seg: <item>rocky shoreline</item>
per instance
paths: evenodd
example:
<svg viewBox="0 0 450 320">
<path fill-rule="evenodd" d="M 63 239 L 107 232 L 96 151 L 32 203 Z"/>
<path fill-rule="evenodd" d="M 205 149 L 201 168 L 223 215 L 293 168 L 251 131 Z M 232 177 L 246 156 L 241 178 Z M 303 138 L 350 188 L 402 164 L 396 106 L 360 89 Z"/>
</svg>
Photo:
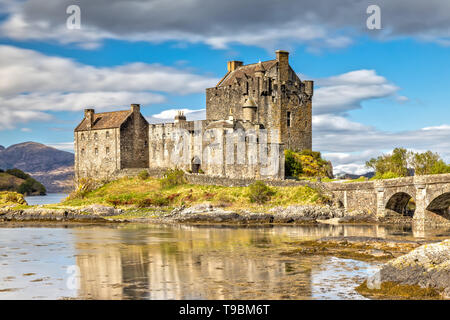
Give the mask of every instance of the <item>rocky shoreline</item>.
<svg viewBox="0 0 450 320">
<path fill-rule="evenodd" d="M 315 240 L 288 243 L 287 249 L 280 254 L 288 256 L 325 255 L 357 260 L 387 262 L 374 277 L 370 278 L 357 288 L 358 292 L 369 297 L 386 298 L 450 299 L 450 239 L 440 243 L 428 241 L 388 240 L 383 238 L 353 237 L 328 237 Z M 80 223 L 125 223 L 129 222 L 209 225 L 216 224 L 245 226 L 250 225 L 289 224 L 299 225 L 324 223 L 333 224 L 372 224 L 405 223 L 405 219 L 396 217 L 377 220 L 374 216 L 358 213 L 350 215 L 344 209 L 326 206 L 305 205 L 301 206 L 276 207 L 265 212 L 233 211 L 220 207 L 215 207 L 208 203 L 203 203 L 186 208 L 182 206 L 169 212 L 152 211 L 153 215 L 135 217 L 132 212 L 101 205 L 92 205 L 81 208 L 46 208 L 42 206 L 20 209 L 12 207 L 8 208 L 0 208 L 0 223 L 31 222 Z M 380 282 L 377 288 L 370 286 L 376 281 Z"/>
<path fill-rule="evenodd" d="M 371 296 L 382 296 L 384 295 L 408 298 L 437 298 L 450 299 L 450 239 L 437 243 L 425 244 L 411 251 L 384 264 L 379 271 L 364 282 L 358 289 L 362 293 Z"/>
<path fill-rule="evenodd" d="M 306 205 L 294 205 L 286 207 L 276 207 L 264 212 L 254 212 L 243 210 L 238 212 L 229 210 L 225 208 L 212 206 L 209 202 L 187 207 L 178 207 L 168 213 L 161 210 L 148 211 L 154 214 L 143 217 L 133 215 L 133 210 L 124 210 L 102 205 L 92 205 L 81 208 L 58 208 L 52 209 L 39 206 L 22 209 L 12 207 L 0 208 L 0 221 L 74 221 L 78 222 L 82 221 L 115 222 L 148 222 L 163 223 L 226 224 L 307 224 L 327 223 L 336 224 L 392 223 L 394 221 L 378 221 L 375 216 L 362 213 L 348 214 L 344 209 L 328 206 Z M 405 224 L 405 219 L 400 221 Z M 129 213 L 125 216 L 121 216 L 125 213 Z"/>
</svg>

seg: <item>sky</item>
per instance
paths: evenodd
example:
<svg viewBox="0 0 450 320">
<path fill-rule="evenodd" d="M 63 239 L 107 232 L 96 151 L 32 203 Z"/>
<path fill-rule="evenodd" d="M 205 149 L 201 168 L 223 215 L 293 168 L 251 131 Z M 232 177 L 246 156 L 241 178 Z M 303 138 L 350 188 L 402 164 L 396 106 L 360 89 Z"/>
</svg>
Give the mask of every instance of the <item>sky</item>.
<svg viewBox="0 0 450 320">
<path fill-rule="evenodd" d="M 446 162 L 450 162 L 450 2 L 446 0 L 338 0 L 334 1 L 278 0 L 132 0 L 0 0 L 0 145 L 7 146 L 27 141 L 35 141 L 73 152 L 73 129 L 82 120 L 84 108 L 93 107 L 99 112 L 128 109 L 131 103 L 140 103 L 144 115 L 152 122 L 171 121 L 177 110 L 184 110 L 188 120 L 205 119 L 205 88 L 213 87 L 225 73 L 227 60 L 242 60 L 244 64 L 273 59 L 277 49 L 290 51 L 290 64 L 302 80 L 315 80 L 313 103 L 313 148 L 333 163 L 335 173 L 343 172 L 361 174 L 368 172 L 364 162 L 400 146 L 415 151 L 431 150 L 440 154 Z M 370 4 L 380 7 L 381 29 L 369 29 L 366 22 L 373 14 L 366 11 Z M 74 22 L 70 5 L 77 5 L 80 10 L 80 29 L 68 28 L 67 21 Z"/>
</svg>

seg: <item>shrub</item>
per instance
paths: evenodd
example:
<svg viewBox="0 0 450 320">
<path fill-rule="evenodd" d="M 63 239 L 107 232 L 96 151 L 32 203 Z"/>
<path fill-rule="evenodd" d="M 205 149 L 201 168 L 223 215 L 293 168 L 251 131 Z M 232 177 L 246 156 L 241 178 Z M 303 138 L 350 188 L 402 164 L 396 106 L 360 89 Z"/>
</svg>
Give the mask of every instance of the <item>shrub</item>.
<svg viewBox="0 0 450 320">
<path fill-rule="evenodd" d="M 268 186 L 263 183 L 265 182 L 260 181 L 256 181 L 249 186 L 249 191 L 248 195 L 251 202 L 261 204 L 263 204 L 270 200 L 273 195 L 275 194 L 274 190 Z"/>
<path fill-rule="evenodd" d="M 9 169 L 5 172 L 11 175 L 16 176 L 18 178 L 25 180 L 31 177 L 27 174 L 21 170 L 16 168 L 12 169 Z"/>
<path fill-rule="evenodd" d="M 371 179 L 390 179 L 402 177 L 402 176 L 396 173 L 389 171 L 388 172 L 380 173 L 377 172 L 373 178 Z"/>
<path fill-rule="evenodd" d="M 185 175 L 184 174 L 183 170 L 177 169 L 171 169 L 167 170 L 163 177 L 160 181 L 162 189 L 163 188 L 169 188 L 186 183 Z"/>
<path fill-rule="evenodd" d="M 136 205 L 140 208 L 144 208 L 149 207 L 153 205 L 153 203 L 152 199 L 147 198 L 143 198 L 145 199 L 138 200 Z"/>
<path fill-rule="evenodd" d="M 150 176 L 147 170 L 142 170 L 138 175 L 138 177 L 142 180 L 147 180 Z"/>
<path fill-rule="evenodd" d="M 299 178 L 304 177 L 324 177 L 333 178 L 333 171 L 331 162 L 325 160 L 321 158 L 321 153 L 309 150 L 304 150 L 300 152 L 295 152 L 291 150 L 285 150 L 285 175 L 287 176 Z"/>
<path fill-rule="evenodd" d="M 293 151 L 289 150 L 285 150 L 285 175 L 288 177 L 298 177 L 302 172 L 302 167 L 300 161 L 297 161 L 297 160 Z"/>
<path fill-rule="evenodd" d="M 12 203 L 21 205 L 25 205 L 27 204 L 22 194 L 21 194 L 14 192 L 2 191 L 4 192 L 0 192 L 0 204 L 4 203 L 9 204 L 7 203 Z"/>
<path fill-rule="evenodd" d="M 99 187 L 99 183 L 93 179 L 91 178 L 81 178 L 78 182 L 78 184 L 76 190 L 71 193 L 68 198 L 69 200 L 76 199 L 81 199 L 85 198 L 87 194 Z"/>
<path fill-rule="evenodd" d="M 40 183 L 34 179 L 30 177 L 29 176 L 18 188 L 18 192 L 25 195 L 37 194 L 41 195 L 45 195 L 46 193 L 46 188 Z"/>
</svg>

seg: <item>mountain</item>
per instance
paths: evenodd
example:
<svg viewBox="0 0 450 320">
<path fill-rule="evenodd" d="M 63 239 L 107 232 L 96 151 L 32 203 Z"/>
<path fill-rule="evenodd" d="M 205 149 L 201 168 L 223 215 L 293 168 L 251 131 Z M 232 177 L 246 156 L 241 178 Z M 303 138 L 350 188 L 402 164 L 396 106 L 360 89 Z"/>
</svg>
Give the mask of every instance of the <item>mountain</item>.
<svg viewBox="0 0 450 320">
<path fill-rule="evenodd" d="M 360 175 L 345 173 L 336 174 L 336 177 L 340 179 L 357 179 L 361 177 L 371 178 L 376 174 L 373 172 L 367 172 L 367 173 Z"/>
<path fill-rule="evenodd" d="M 69 152 L 59 150 L 39 143 L 31 142 L 26 142 L 10 146 L 7 148 L 0 146 L 0 169 L 6 169 L 17 168 L 28 173 L 34 178 L 43 184 L 46 188 L 48 192 L 61 192 L 67 190 L 71 185 L 73 177 L 74 154 Z"/>
</svg>

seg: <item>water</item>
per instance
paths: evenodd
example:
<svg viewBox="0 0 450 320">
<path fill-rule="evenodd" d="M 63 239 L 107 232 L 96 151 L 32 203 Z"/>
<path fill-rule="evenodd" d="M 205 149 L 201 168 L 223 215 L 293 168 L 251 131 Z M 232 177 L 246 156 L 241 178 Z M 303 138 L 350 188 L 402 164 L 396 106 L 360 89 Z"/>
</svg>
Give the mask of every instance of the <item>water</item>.
<svg viewBox="0 0 450 320">
<path fill-rule="evenodd" d="M 181 225 L 167 226 L 139 224 L 106 225 L 68 224 L 5 223 L 0 225 L 0 299 L 59 299 L 70 298 L 93 299 L 365 299 L 353 289 L 368 276 L 374 273 L 379 264 L 326 256 L 286 256 L 281 253 L 288 248 L 288 242 L 327 236 L 378 236 L 392 238 L 411 238 L 415 235 L 408 229 L 373 226 L 336 226 L 330 225 L 308 226 L 279 226 L 262 228 L 206 227 Z M 447 231 L 439 237 L 449 237 Z"/>
<path fill-rule="evenodd" d="M 68 196 L 68 194 L 62 193 L 50 193 L 44 196 L 31 196 L 25 197 L 25 199 L 29 205 L 39 205 L 54 204 L 59 203 Z"/>
</svg>

